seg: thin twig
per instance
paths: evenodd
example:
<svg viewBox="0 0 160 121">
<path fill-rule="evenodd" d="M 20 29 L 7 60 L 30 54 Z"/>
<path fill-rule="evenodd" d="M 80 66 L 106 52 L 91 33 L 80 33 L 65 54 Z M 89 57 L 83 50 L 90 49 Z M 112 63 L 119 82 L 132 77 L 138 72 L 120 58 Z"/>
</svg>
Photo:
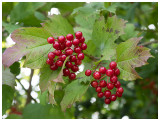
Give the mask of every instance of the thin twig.
<svg viewBox="0 0 160 121">
<path fill-rule="evenodd" d="M 155 40 L 154 41 L 146 42 L 139 45 L 140 46 L 145 46 L 149 45 L 153 43 L 157 43 L 159 41 Z"/>
</svg>

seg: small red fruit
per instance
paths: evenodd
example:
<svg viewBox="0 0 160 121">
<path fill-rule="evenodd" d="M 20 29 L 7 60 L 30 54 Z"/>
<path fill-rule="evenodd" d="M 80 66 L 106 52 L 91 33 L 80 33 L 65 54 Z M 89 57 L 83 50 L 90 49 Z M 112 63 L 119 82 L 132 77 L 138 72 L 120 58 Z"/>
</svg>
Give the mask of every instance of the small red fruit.
<svg viewBox="0 0 160 121">
<path fill-rule="evenodd" d="M 111 90 L 114 88 L 114 85 L 111 83 L 107 83 L 107 87 L 110 91 Z"/>
<path fill-rule="evenodd" d="M 121 85 L 122 84 L 118 81 L 113 85 L 117 88 L 119 88 Z"/>
<path fill-rule="evenodd" d="M 82 61 L 78 59 L 76 59 L 75 64 L 77 65 L 81 65 L 82 63 Z"/>
<path fill-rule="evenodd" d="M 79 53 L 77 56 L 77 57 L 79 60 L 83 60 L 84 58 L 84 54 L 83 53 Z"/>
<path fill-rule="evenodd" d="M 101 76 L 100 72 L 97 71 L 93 73 L 93 77 L 96 79 L 100 79 L 101 77 Z"/>
<path fill-rule="evenodd" d="M 82 32 L 78 31 L 75 33 L 76 38 L 79 39 L 82 37 Z"/>
<path fill-rule="evenodd" d="M 52 65 L 53 64 L 53 60 L 47 59 L 46 63 L 49 65 Z"/>
<path fill-rule="evenodd" d="M 110 77 L 113 76 L 114 72 L 112 69 L 107 69 L 106 71 L 106 75 Z"/>
<path fill-rule="evenodd" d="M 67 40 L 71 40 L 69 41 L 73 40 L 74 36 L 71 34 L 67 34 L 67 37 L 66 35 Z"/>
<path fill-rule="evenodd" d="M 103 92 L 100 92 L 96 95 L 100 98 L 104 97 L 103 96 Z"/>
<path fill-rule="evenodd" d="M 54 38 L 53 37 L 49 37 L 48 39 L 47 37 L 47 41 L 49 44 L 53 44 L 54 42 Z"/>
<path fill-rule="evenodd" d="M 110 104 L 111 102 L 111 100 L 107 98 L 105 100 L 105 104 Z"/>
<path fill-rule="evenodd" d="M 69 69 L 65 68 L 64 70 L 63 68 L 63 75 L 65 76 L 69 76 L 70 72 Z"/>
<path fill-rule="evenodd" d="M 119 87 L 117 90 L 118 93 L 122 94 L 123 92 L 124 91 L 122 87 Z"/>
<path fill-rule="evenodd" d="M 111 78 L 110 76 L 110 80 L 112 83 L 116 83 L 118 79 L 116 76 L 112 76 Z"/>
<path fill-rule="evenodd" d="M 70 73 L 69 75 L 69 79 L 74 80 L 76 77 L 75 73 Z"/>
<path fill-rule="evenodd" d="M 96 81 L 92 81 L 91 84 L 91 86 L 95 88 L 98 87 L 98 82 Z"/>
<path fill-rule="evenodd" d="M 117 67 L 114 71 L 114 73 L 117 77 L 120 73 L 120 71 Z"/>
<path fill-rule="evenodd" d="M 117 67 L 117 63 L 113 61 L 109 64 L 109 66 L 111 69 L 115 69 Z"/>
<path fill-rule="evenodd" d="M 67 47 L 71 47 L 72 45 L 72 41 L 67 40 L 65 43 L 66 48 Z"/>
<path fill-rule="evenodd" d="M 87 44 L 83 43 L 81 45 L 81 49 L 84 50 L 88 49 L 87 48 Z"/>
<path fill-rule="evenodd" d="M 90 76 L 92 71 L 88 69 L 88 70 L 85 71 L 85 75 L 88 76 Z"/>
<path fill-rule="evenodd" d="M 51 60 L 53 60 L 55 58 L 55 54 L 53 52 L 49 52 L 48 54 L 48 58 Z"/>
<path fill-rule="evenodd" d="M 104 96 L 107 98 L 109 98 L 111 95 L 111 91 L 107 90 L 104 92 Z"/>
<path fill-rule="evenodd" d="M 78 46 L 80 42 L 79 39 L 74 39 L 72 43 L 73 43 L 74 46 Z"/>
<path fill-rule="evenodd" d="M 58 67 L 62 67 L 63 65 L 63 61 L 59 60 L 58 61 L 57 59 L 56 64 Z"/>
<path fill-rule="evenodd" d="M 67 61 L 65 65 L 67 68 L 71 68 L 72 67 L 72 63 L 69 61 Z"/>
<path fill-rule="evenodd" d="M 74 48 L 74 52 L 77 53 L 81 53 L 81 48 L 78 46 Z"/>
<path fill-rule="evenodd" d="M 102 88 L 98 86 L 97 88 L 96 86 L 96 92 L 101 92 L 102 90 Z"/>
<path fill-rule="evenodd" d="M 77 60 L 75 55 L 71 55 L 70 57 L 70 61 L 73 62 L 75 62 Z"/>
<path fill-rule="evenodd" d="M 64 43 L 66 39 L 64 36 L 59 36 L 58 39 L 59 44 L 60 43 Z"/>
<path fill-rule="evenodd" d="M 58 67 L 54 62 L 50 67 L 51 70 L 57 70 L 58 68 Z"/>
<path fill-rule="evenodd" d="M 106 87 L 107 85 L 106 81 L 105 80 L 101 80 L 99 83 L 100 87 Z"/>
<path fill-rule="evenodd" d="M 73 54 L 73 50 L 70 48 L 69 48 L 65 50 L 65 54 L 68 56 Z"/>
<path fill-rule="evenodd" d="M 56 56 L 60 56 L 62 53 L 62 51 L 60 50 L 55 50 L 54 53 Z"/>
<path fill-rule="evenodd" d="M 99 71 L 101 74 L 105 74 L 106 72 L 106 68 L 105 67 L 101 67 L 100 66 Z"/>
<path fill-rule="evenodd" d="M 59 42 L 55 41 L 53 45 L 54 48 L 58 50 L 60 49 L 60 45 Z"/>
<path fill-rule="evenodd" d="M 110 99 L 112 100 L 110 101 L 115 101 L 117 97 L 116 96 L 115 94 L 112 94 Z"/>
</svg>

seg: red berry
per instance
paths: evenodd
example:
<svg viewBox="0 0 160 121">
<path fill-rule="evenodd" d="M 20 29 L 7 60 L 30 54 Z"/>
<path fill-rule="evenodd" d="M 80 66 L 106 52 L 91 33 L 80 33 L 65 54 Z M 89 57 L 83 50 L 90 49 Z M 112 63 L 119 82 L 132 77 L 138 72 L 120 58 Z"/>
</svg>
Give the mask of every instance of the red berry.
<svg viewBox="0 0 160 121">
<path fill-rule="evenodd" d="M 116 96 L 118 97 L 122 97 L 122 93 L 121 95 L 120 93 L 116 91 Z"/>
<path fill-rule="evenodd" d="M 72 67 L 72 63 L 69 61 L 67 61 L 65 65 L 67 68 L 71 68 Z"/>
<path fill-rule="evenodd" d="M 112 76 L 111 78 L 110 76 L 110 80 L 112 83 L 116 83 L 118 79 L 116 76 Z"/>
<path fill-rule="evenodd" d="M 124 91 L 122 87 L 119 87 L 117 90 L 118 93 L 122 94 L 123 92 Z"/>
<path fill-rule="evenodd" d="M 106 87 L 107 85 L 106 81 L 105 80 L 101 80 L 99 83 L 100 87 Z"/>
<path fill-rule="evenodd" d="M 55 50 L 54 53 L 56 56 L 60 56 L 62 53 L 62 51 L 60 50 Z"/>
<path fill-rule="evenodd" d="M 107 83 L 107 87 L 110 91 L 111 90 L 114 88 L 114 85 L 111 83 Z"/>
<path fill-rule="evenodd" d="M 69 76 L 70 72 L 69 69 L 65 68 L 64 70 L 63 68 L 63 75 L 65 76 Z"/>
<path fill-rule="evenodd" d="M 88 49 L 87 48 L 87 44 L 83 43 L 81 45 L 81 49 L 84 50 Z"/>
<path fill-rule="evenodd" d="M 53 52 L 49 52 L 48 54 L 48 58 L 51 60 L 53 60 L 55 58 L 55 54 Z"/>
<path fill-rule="evenodd" d="M 53 60 L 47 59 L 46 63 L 49 65 L 52 65 L 53 64 Z"/>
<path fill-rule="evenodd" d="M 58 68 L 58 67 L 54 62 L 50 67 L 51 70 L 57 70 Z"/>
<path fill-rule="evenodd" d="M 105 67 L 101 67 L 100 66 L 99 71 L 101 74 L 105 74 L 106 72 L 106 68 Z"/>
<path fill-rule="evenodd" d="M 77 56 L 77 57 L 79 60 L 83 60 L 84 58 L 84 54 L 83 53 L 79 53 Z"/>
<path fill-rule="evenodd" d="M 80 39 L 82 36 L 82 32 L 78 31 L 75 33 L 76 38 Z"/>
<path fill-rule="evenodd" d="M 100 98 L 104 97 L 103 96 L 103 92 L 100 92 L 96 95 Z"/>
<path fill-rule="evenodd" d="M 60 49 L 60 45 L 59 42 L 55 41 L 53 45 L 54 48 L 58 50 Z"/>
<path fill-rule="evenodd" d="M 111 95 L 111 91 L 107 90 L 104 92 L 104 96 L 107 98 L 109 98 Z"/>
<path fill-rule="evenodd" d="M 76 60 L 76 56 L 75 55 L 71 55 L 70 57 L 70 61 L 73 62 L 77 61 Z"/>
<path fill-rule="evenodd" d="M 76 59 L 75 64 L 77 65 L 81 65 L 82 61 L 78 59 Z"/>
<path fill-rule="evenodd" d="M 72 45 L 72 41 L 67 40 L 65 43 L 66 47 L 71 47 Z"/>
<path fill-rule="evenodd" d="M 71 34 L 67 34 L 67 37 L 66 35 L 67 40 L 71 40 L 69 41 L 73 40 L 74 36 Z"/>
<path fill-rule="evenodd" d="M 91 86 L 95 88 L 98 87 L 98 82 L 96 81 L 92 81 L 91 84 Z"/>
<path fill-rule="evenodd" d="M 69 48 L 65 50 L 65 54 L 68 56 L 73 54 L 73 50 L 70 48 Z"/>
<path fill-rule="evenodd" d="M 98 86 L 97 88 L 96 86 L 96 92 L 101 92 L 102 90 L 102 88 Z"/>
<path fill-rule="evenodd" d="M 80 53 L 81 52 L 81 48 L 78 46 L 74 48 L 74 52 L 76 53 Z"/>
<path fill-rule="evenodd" d="M 112 94 L 110 99 L 112 100 L 110 101 L 115 101 L 117 97 L 116 96 L 115 94 Z"/>
<path fill-rule="evenodd" d="M 59 44 L 60 43 L 64 43 L 66 39 L 64 36 L 59 36 L 58 39 Z"/>
<path fill-rule="evenodd" d="M 64 54 L 63 54 L 59 56 L 59 60 L 65 61 L 65 60 L 67 56 Z"/>
<path fill-rule="evenodd" d="M 86 38 L 82 37 L 78 40 L 80 40 L 80 43 L 84 43 L 85 39 Z"/>
<path fill-rule="evenodd" d="M 58 67 L 62 67 L 63 65 L 63 61 L 59 60 L 58 61 L 57 59 L 56 64 Z"/>
<path fill-rule="evenodd" d="M 74 39 L 72 43 L 74 44 L 72 45 L 78 46 L 80 42 L 79 39 Z"/>
<path fill-rule="evenodd" d="M 65 43 L 61 43 L 63 44 L 60 44 L 60 50 L 64 50 L 66 47 Z"/>
<path fill-rule="evenodd" d="M 74 80 L 76 77 L 75 73 L 70 73 L 69 75 L 69 79 Z"/>
<path fill-rule="evenodd" d="M 122 84 L 118 81 L 113 85 L 117 88 L 119 88 L 121 85 Z"/>
<path fill-rule="evenodd" d="M 114 71 L 111 69 L 107 69 L 106 71 L 106 75 L 110 77 L 114 74 Z"/>
<path fill-rule="evenodd" d="M 97 71 L 93 73 L 93 77 L 96 79 L 100 79 L 101 77 L 101 76 L 100 72 Z"/>
<path fill-rule="evenodd" d="M 105 104 L 110 104 L 111 102 L 111 100 L 107 98 L 105 100 Z"/>
<path fill-rule="evenodd" d="M 77 72 L 79 69 L 77 65 L 73 65 L 71 68 L 71 69 L 73 72 Z"/>
<path fill-rule="evenodd" d="M 111 69 L 115 69 L 117 67 L 117 63 L 113 61 L 109 64 L 109 66 Z"/>
<path fill-rule="evenodd" d="M 85 71 L 85 75 L 88 76 L 90 76 L 92 71 L 88 69 L 88 70 Z"/>
<path fill-rule="evenodd" d="M 53 44 L 54 42 L 54 38 L 53 37 L 49 37 L 48 39 L 47 37 L 47 41 L 49 44 Z"/>
<path fill-rule="evenodd" d="M 120 71 L 117 67 L 114 71 L 114 73 L 117 77 L 120 73 Z"/>
</svg>

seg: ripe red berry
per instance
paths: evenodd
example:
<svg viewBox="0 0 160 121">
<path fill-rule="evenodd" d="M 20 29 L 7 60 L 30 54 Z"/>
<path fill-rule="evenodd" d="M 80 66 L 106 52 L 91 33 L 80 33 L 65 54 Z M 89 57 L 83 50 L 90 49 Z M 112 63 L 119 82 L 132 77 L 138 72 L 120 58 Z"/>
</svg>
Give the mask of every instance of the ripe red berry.
<svg viewBox="0 0 160 121">
<path fill-rule="evenodd" d="M 106 71 L 106 75 L 110 77 L 113 76 L 114 72 L 112 69 L 107 69 Z"/>
<path fill-rule="evenodd" d="M 66 47 L 65 43 L 61 43 L 60 46 L 60 50 L 64 50 Z"/>
<path fill-rule="evenodd" d="M 64 36 L 59 36 L 58 39 L 59 44 L 60 43 L 64 43 L 66 39 Z"/>
<path fill-rule="evenodd" d="M 112 94 L 110 99 L 112 100 L 110 101 L 115 101 L 117 97 L 116 96 L 115 94 Z"/>
<path fill-rule="evenodd" d="M 78 53 L 77 57 L 79 60 L 83 60 L 84 58 L 84 54 L 82 53 Z"/>
<path fill-rule="evenodd" d="M 111 91 L 107 90 L 104 92 L 104 96 L 107 98 L 110 98 L 111 94 Z"/>
<path fill-rule="evenodd" d="M 101 67 L 100 66 L 99 71 L 101 74 L 105 74 L 106 72 L 106 68 L 105 67 Z"/>
<path fill-rule="evenodd" d="M 78 40 L 80 40 L 80 43 L 84 43 L 85 39 L 86 38 L 82 37 Z"/>
<path fill-rule="evenodd" d="M 100 98 L 104 97 L 103 96 L 103 92 L 100 92 L 96 95 Z"/>
<path fill-rule="evenodd" d="M 73 72 L 77 72 L 79 69 L 77 65 L 73 65 L 71 68 L 71 69 Z"/>
<path fill-rule="evenodd" d="M 75 73 L 70 73 L 69 75 L 69 79 L 74 80 L 76 77 Z"/>
<path fill-rule="evenodd" d="M 121 95 L 120 93 L 116 91 L 116 96 L 118 97 L 122 97 L 122 93 Z"/>
<path fill-rule="evenodd" d="M 48 58 L 51 60 L 53 60 L 55 58 L 55 54 L 53 52 L 49 52 L 48 54 Z"/>
<path fill-rule="evenodd" d="M 109 66 L 111 69 L 115 69 L 117 67 L 117 63 L 113 61 L 109 64 Z"/>
<path fill-rule="evenodd" d="M 92 81 L 91 84 L 91 86 L 95 88 L 98 87 L 98 82 L 96 81 Z"/>
<path fill-rule="evenodd" d="M 112 76 L 111 78 L 110 76 L 110 80 L 112 83 L 116 83 L 118 79 L 116 76 Z"/>
<path fill-rule="evenodd" d="M 47 59 L 46 63 L 49 65 L 52 65 L 53 64 L 53 60 Z"/>
<path fill-rule="evenodd" d="M 114 71 L 114 73 L 117 77 L 120 73 L 120 71 L 117 67 Z"/>
<path fill-rule="evenodd" d="M 81 48 L 78 46 L 74 48 L 74 52 L 76 53 L 80 53 L 81 52 Z"/>
<path fill-rule="evenodd" d="M 71 40 L 69 41 L 73 40 L 74 36 L 71 34 L 67 34 L 67 37 L 66 35 L 67 40 Z"/>
<path fill-rule="evenodd" d="M 100 79 L 101 77 L 101 76 L 100 72 L 97 71 L 93 73 L 93 77 L 96 79 Z"/>
<path fill-rule="evenodd" d="M 124 91 L 122 87 L 119 87 L 117 90 L 118 93 L 122 94 L 123 92 Z"/>
<path fill-rule="evenodd" d="M 72 45 L 72 41 L 67 40 L 65 43 L 66 47 L 71 47 Z"/>
<path fill-rule="evenodd" d="M 73 43 L 74 46 L 78 46 L 80 42 L 79 39 L 74 39 L 72 43 Z"/>
<path fill-rule="evenodd" d="M 87 44 L 83 43 L 81 45 L 81 49 L 84 50 L 88 49 L 87 48 Z"/>
<path fill-rule="evenodd" d="M 62 53 L 62 51 L 60 50 L 55 50 L 54 53 L 56 56 L 60 56 Z"/>
<path fill-rule="evenodd" d="M 70 48 L 69 48 L 65 50 L 65 54 L 68 56 L 73 54 L 73 50 Z"/>
<path fill-rule="evenodd" d="M 72 67 L 72 63 L 69 61 L 67 61 L 65 65 L 67 68 L 71 68 Z"/>
<path fill-rule="evenodd" d="M 54 48 L 58 50 L 60 49 L 60 45 L 59 42 L 55 41 L 53 45 Z"/>
<path fill-rule="evenodd" d="M 65 61 L 65 60 L 67 56 L 64 54 L 63 54 L 59 56 L 59 60 Z"/>
<path fill-rule="evenodd" d="M 82 61 L 78 59 L 76 59 L 75 64 L 77 65 L 81 65 L 82 63 Z"/>
<path fill-rule="evenodd" d="M 85 71 L 85 75 L 88 76 L 90 76 L 92 71 L 88 69 L 88 70 Z"/>
<path fill-rule="evenodd" d="M 104 104 L 110 104 L 111 102 L 111 100 L 107 98 L 106 98 L 104 102 L 106 103 Z"/>
<path fill-rule="evenodd" d="M 58 61 L 57 59 L 56 64 L 58 67 L 62 67 L 63 65 L 63 61 L 59 60 Z"/>
<path fill-rule="evenodd" d="M 57 70 L 58 68 L 58 67 L 54 62 L 50 67 L 51 70 Z"/>
<path fill-rule="evenodd" d="M 76 56 L 75 55 L 71 55 L 70 57 L 70 61 L 73 62 L 77 61 L 76 60 Z"/>
<path fill-rule="evenodd" d="M 54 42 L 54 38 L 53 37 L 49 37 L 48 39 L 47 37 L 47 41 L 49 44 L 53 44 Z"/>
<path fill-rule="evenodd" d="M 105 80 L 101 80 L 99 83 L 100 87 L 106 87 L 107 85 L 106 81 Z"/>
<path fill-rule="evenodd" d="M 117 88 L 119 88 L 121 85 L 122 84 L 118 81 L 113 85 Z"/>
<path fill-rule="evenodd" d="M 107 87 L 110 91 L 111 90 L 114 88 L 114 85 L 111 83 L 107 83 Z"/>
<path fill-rule="evenodd" d="M 69 69 L 65 68 L 64 70 L 63 68 L 63 75 L 65 76 L 69 76 L 70 72 Z"/>
<path fill-rule="evenodd" d="M 102 88 L 98 86 L 97 88 L 96 86 L 96 92 L 101 92 L 102 90 Z"/>
<path fill-rule="evenodd" d="M 76 38 L 79 39 L 82 37 L 82 32 L 78 31 L 75 33 Z"/>
</svg>

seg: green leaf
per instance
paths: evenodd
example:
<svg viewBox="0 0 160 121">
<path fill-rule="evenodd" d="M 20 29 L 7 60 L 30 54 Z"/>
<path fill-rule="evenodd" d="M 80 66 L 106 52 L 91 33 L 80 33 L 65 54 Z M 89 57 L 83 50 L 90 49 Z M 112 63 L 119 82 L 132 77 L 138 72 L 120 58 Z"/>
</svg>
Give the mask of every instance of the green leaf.
<svg viewBox="0 0 160 121">
<path fill-rule="evenodd" d="M 2 66 L 2 84 L 5 84 L 12 87 L 13 89 L 16 84 L 15 79 L 15 75 L 11 73 L 9 68 L 4 68 L 4 66 Z"/>
<path fill-rule="evenodd" d="M 10 72 L 15 75 L 17 75 L 15 76 L 19 75 L 20 71 L 20 63 L 18 62 L 16 62 L 12 64 L 9 68 L 10 68 Z"/>
<path fill-rule="evenodd" d="M 13 100 L 14 92 L 13 88 L 10 87 L 10 86 L 3 84 L 2 87 L 2 114 L 3 116 L 6 112 L 6 110 L 10 108 Z"/>
<path fill-rule="evenodd" d="M 56 82 L 50 81 L 49 82 L 48 90 L 49 92 L 49 102 L 52 104 L 57 104 L 54 98 L 54 92 L 56 88 Z"/>
<path fill-rule="evenodd" d="M 104 5 L 106 8 L 104 9 L 112 13 L 116 13 L 117 4 L 115 3 L 113 3 L 105 2 Z M 109 5 L 110 4 L 112 5 Z"/>
<path fill-rule="evenodd" d="M 87 90 L 89 86 L 89 84 L 85 85 L 87 84 L 82 84 L 78 82 L 80 81 L 76 80 L 67 85 L 65 89 L 65 93 L 63 98 L 60 104 L 61 105 L 61 109 L 64 111 L 66 110 L 66 108 L 72 107 L 71 106 L 74 102 L 79 101 L 82 96 Z"/>
<path fill-rule="evenodd" d="M 15 24 L 8 23 L 2 22 L 2 25 L 5 29 L 6 30 L 10 33 L 11 33 L 15 30 L 19 28 L 20 28 L 20 26 Z"/>
<path fill-rule="evenodd" d="M 11 114 L 5 119 L 21 119 L 24 118 L 20 115 L 15 114 Z"/>
<path fill-rule="evenodd" d="M 125 81 L 130 80 L 136 80 L 137 78 L 141 78 L 135 70 L 135 67 L 140 67 L 148 63 L 147 62 L 147 61 L 149 57 L 154 57 L 149 53 L 150 49 L 149 49 L 145 47 L 141 47 L 137 46 L 137 45 L 142 38 L 142 37 L 138 38 L 134 38 L 130 39 L 125 42 L 123 42 L 117 46 L 116 52 L 117 56 L 117 63 L 119 70 L 120 68 L 120 73 L 119 78 L 125 80 Z"/>
<path fill-rule="evenodd" d="M 42 93 L 40 92 L 39 96 L 40 104 L 44 105 L 48 104 L 48 90 L 47 90 Z"/>
</svg>

